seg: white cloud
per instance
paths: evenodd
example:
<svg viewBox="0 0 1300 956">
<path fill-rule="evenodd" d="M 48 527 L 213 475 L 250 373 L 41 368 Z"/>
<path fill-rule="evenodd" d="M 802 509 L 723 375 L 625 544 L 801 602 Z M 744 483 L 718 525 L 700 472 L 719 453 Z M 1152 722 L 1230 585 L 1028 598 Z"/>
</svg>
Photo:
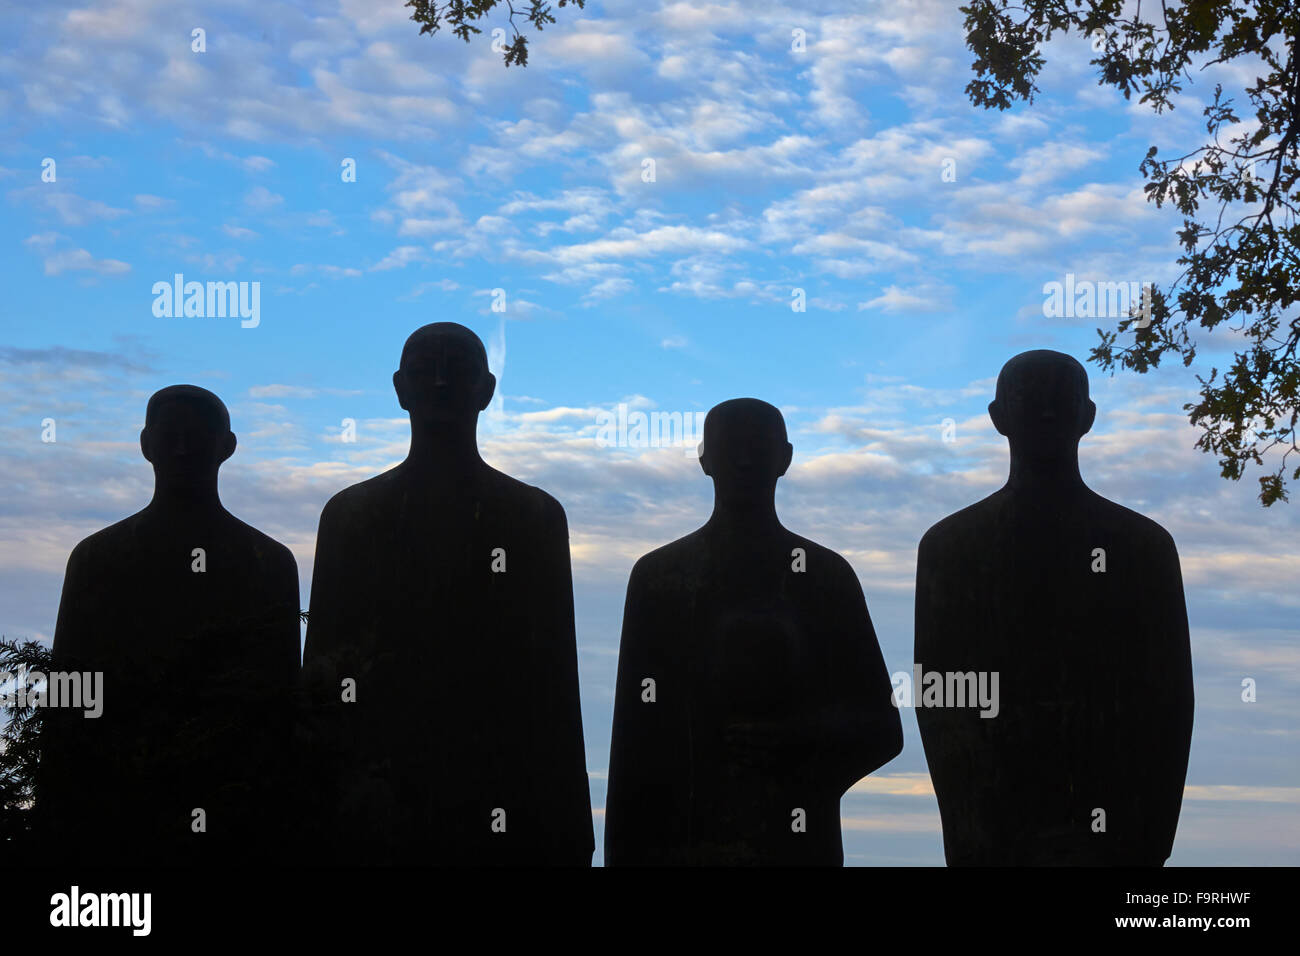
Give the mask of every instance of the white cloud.
<svg viewBox="0 0 1300 956">
<path fill-rule="evenodd" d="M 252 188 L 244 197 L 244 204 L 256 212 L 264 212 L 280 207 L 284 202 L 284 197 L 271 191 L 263 186 L 259 185 Z"/>
<path fill-rule="evenodd" d="M 402 268 L 413 262 L 427 261 L 429 254 L 421 247 L 407 245 L 395 248 L 384 257 L 381 261 L 370 267 L 371 271 L 384 271 L 393 269 Z"/>
<path fill-rule="evenodd" d="M 38 251 L 43 256 L 43 271 L 46 276 L 55 276 L 68 272 L 86 271 L 105 276 L 121 275 L 132 270 L 128 263 L 114 259 L 98 259 L 85 249 L 80 248 L 55 251 L 55 247 L 67 238 L 55 232 L 46 232 L 32 235 L 23 240 L 24 244 Z"/>
<path fill-rule="evenodd" d="M 935 312 L 945 308 L 940 293 L 935 290 L 926 288 L 907 289 L 891 284 L 886 286 L 881 294 L 867 301 L 858 303 L 858 311 L 877 309 L 888 313 Z"/>
</svg>

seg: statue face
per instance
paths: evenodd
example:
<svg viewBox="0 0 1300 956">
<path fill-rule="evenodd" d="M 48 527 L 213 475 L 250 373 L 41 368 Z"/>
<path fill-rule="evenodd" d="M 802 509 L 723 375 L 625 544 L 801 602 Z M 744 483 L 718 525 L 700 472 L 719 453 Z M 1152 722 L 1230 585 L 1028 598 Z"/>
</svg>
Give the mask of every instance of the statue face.
<svg viewBox="0 0 1300 956">
<path fill-rule="evenodd" d="M 215 414 L 197 401 L 180 398 L 163 401 L 154 409 L 154 421 L 146 426 L 141 435 L 142 451 L 158 473 L 173 483 L 186 483 L 214 475 L 222 464 L 234 451 L 234 435 L 220 425 Z"/>
<path fill-rule="evenodd" d="M 788 468 L 793 450 L 781 430 L 762 410 L 737 406 L 707 423 L 701 464 L 707 474 L 731 494 L 742 496 L 765 493 Z"/>
<path fill-rule="evenodd" d="M 1071 455 L 1080 437 L 1090 429 L 1094 407 L 1081 387 L 1075 367 L 1061 362 L 1042 361 L 1023 364 L 1005 385 L 1000 401 L 1001 410 L 997 426 L 1021 452 L 1031 457 L 1048 459 Z"/>
<path fill-rule="evenodd" d="M 442 336 L 432 339 L 408 357 L 393 378 L 401 404 L 419 421 L 451 421 L 471 419 L 488 404 L 491 398 L 494 379 L 483 365 L 481 356 L 471 347 L 452 336 Z"/>
</svg>

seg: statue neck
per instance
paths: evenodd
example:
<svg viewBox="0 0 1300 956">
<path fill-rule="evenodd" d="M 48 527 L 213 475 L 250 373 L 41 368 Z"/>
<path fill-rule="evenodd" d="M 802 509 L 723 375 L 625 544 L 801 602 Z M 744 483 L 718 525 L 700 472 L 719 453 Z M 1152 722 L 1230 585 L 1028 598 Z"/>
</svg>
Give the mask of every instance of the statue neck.
<svg viewBox="0 0 1300 956">
<path fill-rule="evenodd" d="M 224 512 L 224 508 L 219 498 L 217 474 L 181 482 L 155 472 L 155 490 L 147 510 L 157 514 L 163 514 L 181 519 Z"/>
<path fill-rule="evenodd" d="M 775 506 L 775 483 L 758 493 L 740 496 L 730 494 L 715 483 L 715 505 L 706 528 L 725 537 L 747 539 L 769 536 L 784 530 L 778 518 Z"/>
<path fill-rule="evenodd" d="M 1057 492 L 1087 489 L 1079 469 L 1077 445 L 1069 454 L 1052 458 L 1038 458 L 1020 453 L 1013 449 L 1006 488 L 1013 491 L 1048 491 Z"/>
<path fill-rule="evenodd" d="M 477 418 L 472 421 L 425 423 L 418 426 L 413 421 L 410 449 L 403 465 L 419 474 L 457 476 L 472 474 L 486 467 L 477 447 L 476 430 Z"/>
</svg>

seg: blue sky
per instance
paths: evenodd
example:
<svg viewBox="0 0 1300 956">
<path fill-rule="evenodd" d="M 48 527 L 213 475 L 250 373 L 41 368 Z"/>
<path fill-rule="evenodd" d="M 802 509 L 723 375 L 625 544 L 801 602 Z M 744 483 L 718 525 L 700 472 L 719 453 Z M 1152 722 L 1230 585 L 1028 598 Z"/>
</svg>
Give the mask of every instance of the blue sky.
<svg viewBox="0 0 1300 956">
<path fill-rule="evenodd" d="M 389 384 L 406 334 L 432 320 L 462 321 L 487 342 L 500 393 L 479 428 L 485 458 L 563 502 L 571 529 L 584 716 L 595 807 L 602 808 L 617 647 L 626 576 L 637 556 L 698 526 L 710 510 L 711 485 L 681 448 L 607 448 L 594 441 L 601 409 L 700 412 L 729 397 L 756 395 L 785 411 L 796 459 L 777 496 L 785 525 L 845 554 L 859 573 L 890 670 L 910 670 L 915 545 L 929 524 L 999 487 L 1007 452 L 984 412 L 1000 364 L 1024 348 L 1057 348 L 1084 360 L 1106 319 L 1044 317 L 1044 283 L 1063 280 L 1168 282 L 1175 274 L 1177 215 L 1145 203 L 1137 166 L 1149 144 L 1175 156 L 1202 144 L 1202 108 L 1217 81 L 1238 92 L 1255 76 L 1245 65 L 1200 71 L 1164 117 L 1097 85 L 1086 40 L 1053 42 L 1036 104 L 1000 114 L 973 108 L 963 91 L 971 76 L 956 3 L 591 2 L 533 39 L 530 67 L 505 69 L 486 34 L 468 46 L 451 36 L 421 37 L 399 0 L 304 3 L 112 0 L 83 7 L 2 3 L 7 38 L 0 48 L 0 228 L 3 334 L 0 338 L 0 632 L 50 639 L 66 560 L 77 540 L 145 505 L 153 478 L 136 444 L 148 394 L 167 384 L 190 381 L 224 397 L 241 445 L 221 477 L 225 505 L 295 551 L 306 606 L 319 507 L 336 491 L 400 461 L 409 430 Z M 1195 375 L 1231 354 L 1232 333 L 1203 337 L 1197 366 L 1109 378 L 1089 367 L 1098 422 L 1080 450 L 1084 478 L 1101 494 L 1153 517 L 1172 532 L 1180 550 L 1192 632 L 1198 715 L 1174 865 L 1300 863 L 1300 654 L 1295 645 L 1296 508 L 1259 508 L 1254 479 L 1225 483 L 1180 409 L 1196 395 Z M 849 864 L 942 864 L 941 833 L 913 713 L 904 713 L 905 752 L 843 800 Z M 155 317 L 152 286 L 179 273 L 194 281 L 260 282 L 260 319 Z M 1258 702 L 1240 701 L 1242 678 L 1258 681 Z M 56 420 L 57 442 L 41 442 L 43 419 Z M 804 289 L 806 312 L 791 311 L 792 289 Z M 356 442 L 340 440 L 346 418 L 356 420 Z M 206 30 L 206 52 L 192 50 L 193 29 Z M 55 160 L 56 181 L 42 182 L 43 159 Z M 492 312 L 493 289 L 504 290 L 506 312 Z"/>
</svg>

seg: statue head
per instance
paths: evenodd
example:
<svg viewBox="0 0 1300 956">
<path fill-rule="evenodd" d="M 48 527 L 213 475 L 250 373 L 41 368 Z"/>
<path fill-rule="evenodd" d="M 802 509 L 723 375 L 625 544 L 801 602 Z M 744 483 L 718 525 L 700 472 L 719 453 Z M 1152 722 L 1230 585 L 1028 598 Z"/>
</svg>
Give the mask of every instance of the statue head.
<svg viewBox="0 0 1300 956">
<path fill-rule="evenodd" d="M 181 384 L 163 388 L 152 395 L 147 403 L 145 425 L 140 434 L 142 455 L 153 465 L 156 476 L 173 487 L 214 481 L 219 466 L 232 456 L 236 447 L 236 438 L 231 430 L 228 410 L 219 397 L 210 391 L 193 385 Z"/>
<path fill-rule="evenodd" d="M 1004 365 L 998 377 L 994 401 L 989 404 L 988 411 L 997 431 L 1008 438 L 1013 456 L 1045 461 L 1072 457 L 1076 453 L 1078 441 L 1092 428 L 1097 406 L 1090 400 L 1087 375 L 1082 365 L 1070 355 L 1050 350 L 1031 350 L 1016 355 Z"/>
<path fill-rule="evenodd" d="M 732 499 L 769 496 L 777 480 L 786 473 L 793 457 L 793 446 L 789 443 L 783 417 L 778 409 L 769 403 L 754 398 L 738 398 L 715 405 L 706 415 L 700 455 L 701 469 L 713 479 L 716 490 Z"/>
<path fill-rule="evenodd" d="M 451 422 L 473 423 L 490 402 L 495 389 L 496 379 L 489 371 L 486 351 L 481 340 L 469 329 L 454 322 L 439 322 L 423 326 L 409 336 L 403 348 L 399 368 L 393 375 L 393 382 L 400 404 L 410 415 L 413 428 L 431 424 Z"/>
</svg>

